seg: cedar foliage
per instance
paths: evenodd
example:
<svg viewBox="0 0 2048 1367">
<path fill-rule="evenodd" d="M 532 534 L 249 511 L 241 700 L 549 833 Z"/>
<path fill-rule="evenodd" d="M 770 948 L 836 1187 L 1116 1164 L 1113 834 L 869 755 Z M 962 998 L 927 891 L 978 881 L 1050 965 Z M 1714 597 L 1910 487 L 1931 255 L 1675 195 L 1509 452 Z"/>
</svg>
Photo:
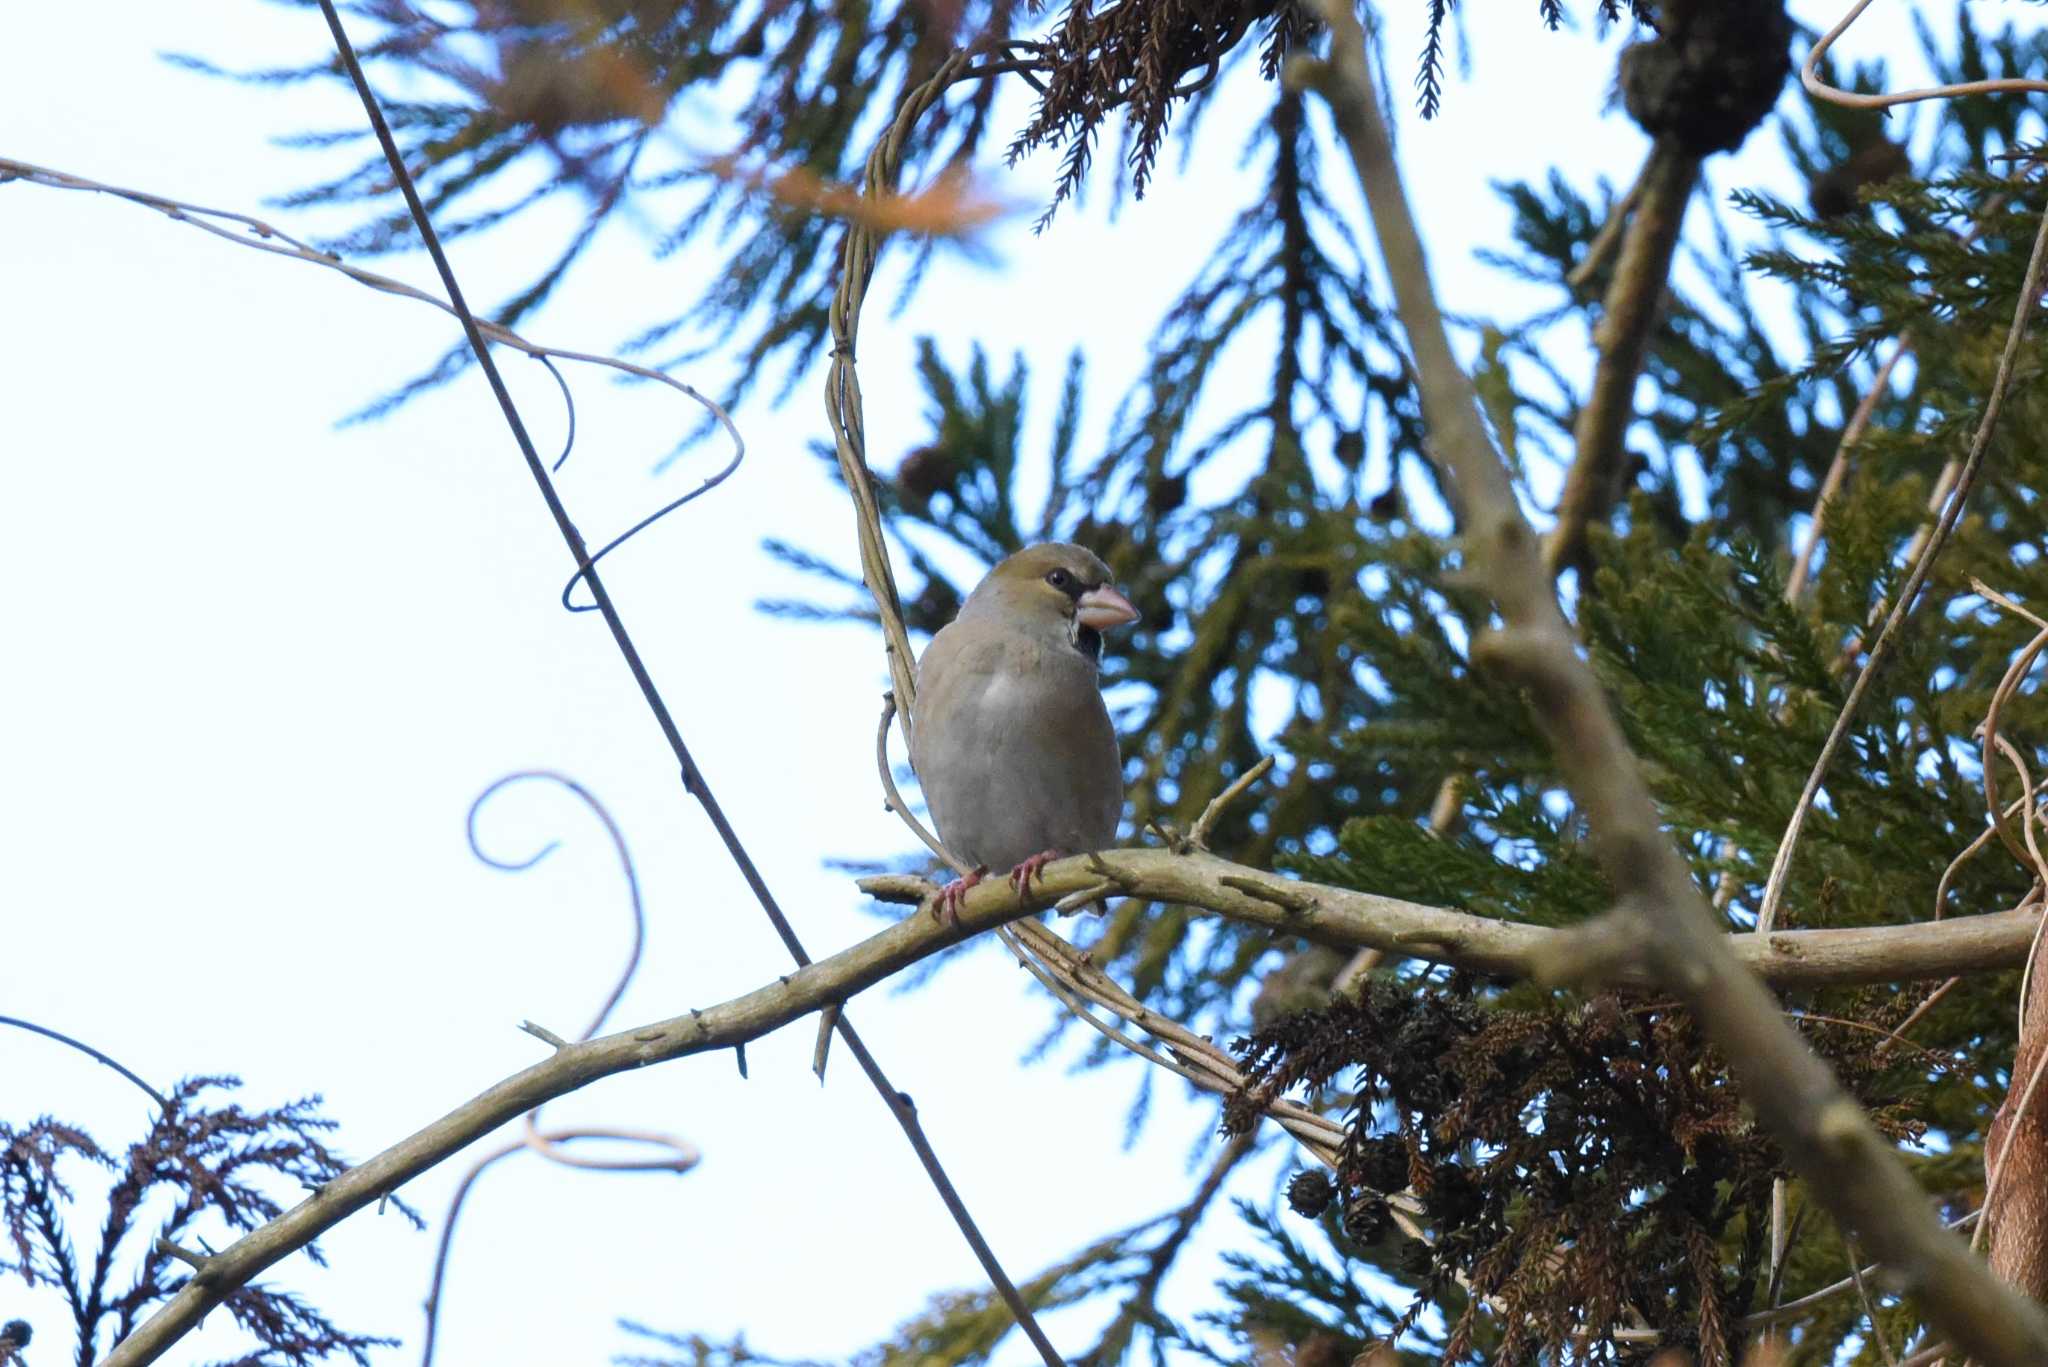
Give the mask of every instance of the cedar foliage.
<svg viewBox="0 0 2048 1367">
<path fill-rule="evenodd" d="M 1106 558 L 1146 618 L 1106 668 L 1127 746 L 1131 824 L 1186 823 L 1265 750 L 1286 757 L 1270 794 L 1227 815 L 1216 847 L 1320 880 L 1548 926 L 1582 922 L 1608 905 L 1576 815 L 1517 690 L 1471 669 L 1464 646 L 1487 608 L 1445 563 L 1442 518 L 1398 334 L 1327 177 L 1346 173 L 1302 103 L 1276 84 L 1247 159 L 1245 207 L 1160 322 L 1147 371 L 1098 446 L 1082 443 L 1085 354 L 1068 362 L 1050 450 L 1025 449 L 1029 371 L 921 352 L 932 430 L 879 482 L 915 629 L 942 624 L 967 588 L 918 547 L 945 539 L 985 562 L 1048 535 L 1084 542 Z M 1200 1314 L 1176 1321 L 1155 1303 L 1163 1223 L 1089 1240 L 1028 1287 L 1038 1304 L 1121 1304 L 1090 1364 L 1169 1355 L 1338 1361 L 1390 1339 L 1401 1362 L 1639 1361 L 1652 1350 L 1607 1336 L 1619 1319 L 1718 1364 L 1743 1346 L 1742 1315 L 1840 1280 L 1855 1253 L 1793 1183 L 1797 1235 L 1777 1288 L 1760 1271 L 1770 1186 L 1784 1168 L 1684 1015 L 1651 998 L 1555 996 L 1394 963 L 1354 996 L 1331 1000 L 1335 963 L 1278 935 L 1127 902 L 1091 931 L 1093 956 L 1152 1008 L 1242 1041 L 1255 1092 L 1291 1090 L 1348 1117 L 1344 1167 L 1292 1185 L 1299 1216 L 1245 1203 L 1245 1242 Z M 1910 156 L 1898 124 L 1789 96 L 1774 129 L 1812 189 L 1808 209 L 1744 190 L 1712 197 L 1651 335 L 1623 499 L 1568 592 L 1585 641 L 1703 888 L 1719 890 L 1732 929 L 1749 924 L 1784 824 L 1921 524 L 1934 470 L 1963 449 L 1986 388 L 2044 190 L 1994 157 L 2020 150 L 2019 100 L 1944 103 Z M 820 354 L 839 227 L 765 202 L 709 168 L 636 179 L 636 158 L 690 90 L 739 89 L 739 156 L 837 183 L 855 180 L 877 121 L 957 43 L 992 77 L 958 87 L 910 135 L 904 179 L 918 184 L 989 149 L 997 79 L 1028 79 L 1038 100 L 1007 152 L 1061 157 L 1056 205 L 1088 183 L 1141 194 L 1171 136 L 1190 136 L 1221 73 L 1246 64 L 1266 79 L 1316 31 L 1293 0 L 1077 0 L 1056 14 L 1012 1 L 681 5 L 671 0 L 470 0 L 421 16 L 400 0 L 368 0 L 384 27 L 372 64 L 439 78 L 443 96 L 391 104 L 392 121 L 449 236 L 489 229 L 547 193 L 579 193 L 587 222 L 498 316 L 511 323 L 546 300 L 606 218 L 629 205 L 667 225 L 666 248 L 715 239 L 726 266 L 684 312 L 648 321 L 635 342 L 661 365 L 738 347 L 744 374 L 798 377 Z M 1941 908 L 1934 886 L 1985 821 L 1977 727 L 1992 688 L 2031 630 L 1973 594 L 1971 575 L 2024 602 L 2044 602 L 2044 377 L 2028 355 L 1992 462 L 1891 666 L 1879 677 L 1809 824 L 1784 906 L 1792 926 L 1881 924 L 2015 906 L 2033 880 L 1997 847 L 1958 866 Z M 1877 1049 L 1931 988 L 1796 993 L 1785 1004 L 1954 1216 L 1981 1200 L 1983 1131 L 2009 1080 L 2014 980 L 1968 978 L 1916 1022 L 1909 1044 Z M 1570 465 L 1584 332 L 1607 280 L 1571 278 L 1617 196 L 1574 170 L 1500 185 L 1516 216 L 1513 247 L 1481 258 L 1555 293 L 1551 310 L 1470 323 L 1487 415 L 1532 501 Z M 1808 596 L 1784 602 L 1789 557 L 1880 345 L 1907 335 L 1916 353 L 1875 409 Z M 860 1362 L 986 1362 L 1001 1338 L 1000 1310 L 980 1291 L 941 1297 Z M 1952 11 L 1922 35 L 1945 80 L 2044 73 L 2048 47 Z M 358 254 L 405 249 L 410 232 L 367 149 L 359 167 L 291 198 L 363 208 L 362 226 L 333 245 Z M 1804 1361 L 1881 1361 L 1856 1297 L 1833 1296 L 1794 1321 Z M 790 616 L 866 618 L 857 578 L 808 548 L 771 541 L 770 552 L 821 577 L 827 600 L 767 605 Z M 635 1329 L 671 1363 L 767 1362 L 743 1345 Z M 1590 10 L 1681 42 L 1692 5 L 1601 2 Z M 1415 84 L 1425 114 L 1440 103 L 1447 4 L 1418 0 L 1431 21 Z M 1243 407 L 1199 428 L 1192 417 L 1223 368 L 1267 377 Z M 505 169 L 537 153 L 558 173 L 531 197 L 478 206 Z M 1421 1199 L 1433 1246 L 1394 1233 L 1383 1197 L 1407 1186 Z M 1898 1345 L 1919 1325 L 1914 1306 L 1881 1295 L 1876 1330 Z M 2039 766 L 2040 716 L 2023 694 L 2005 729 Z M 1770 240 L 1754 254 L 1734 246 L 1725 215 L 1747 213 Z M 331 79 L 325 60 L 247 79 Z M 1454 781 L 1456 819 L 1432 831 L 1432 801 Z M 1114 170 L 1093 155 L 1112 121 L 1124 140 Z M 1029 509 L 1018 484 L 1050 470 L 1050 495 Z M 1832 75 L 1868 90 L 1889 84 L 1876 67 Z M 467 363 L 455 352 L 394 401 Z M 304 139 L 359 144 L 352 128 Z"/>
<path fill-rule="evenodd" d="M 198 1077 L 182 1080 L 167 1094 L 144 1134 L 121 1151 L 106 1150 L 86 1130 L 47 1115 L 17 1127 L 0 1121 L 0 1234 L 11 1257 L 0 1268 L 31 1286 L 53 1285 L 70 1308 L 78 1367 L 87 1367 L 190 1281 L 195 1270 L 166 1249 L 171 1243 L 201 1254 L 208 1240 L 239 1237 L 282 1213 L 286 1199 L 317 1188 L 348 1167 L 323 1138 L 337 1123 L 319 1114 L 317 1097 L 297 1100 L 272 1109 L 250 1111 L 223 1096 L 241 1085 L 234 1077 Z M 246 1367 L 302 1367 L 343 1357 L 367 1367 L 371 1349 L 399 1341 L 342 1329 L 304 1296 L 253 1283 L 230 1293 L 221 1306 L 253 1346 L 232 1361 Z M 81 1173 L 103 1175 L 81 1221 Z M 10 1323 L 3 1335 L 21 1347 L 30 1341 L 28 1326 Z M 81 1255 L 77 1238 L 89 1230 L 94 1241 Z M 421 1220 L 403 1201 L 396 1207 L 417 1226 Z M 316 1245 L 306 1253 L 319 1266 L 325 1259 Z M 55 1340 L 54 1326 L 44 1325 L 44 1342 Z"/>
</svg>

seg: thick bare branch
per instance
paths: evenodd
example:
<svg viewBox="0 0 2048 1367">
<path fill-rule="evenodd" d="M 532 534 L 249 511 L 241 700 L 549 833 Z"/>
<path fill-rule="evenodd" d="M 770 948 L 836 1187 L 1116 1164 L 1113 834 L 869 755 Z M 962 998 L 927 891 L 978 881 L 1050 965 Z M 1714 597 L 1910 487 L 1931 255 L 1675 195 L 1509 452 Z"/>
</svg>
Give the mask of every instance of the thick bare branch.
<svg viewBox="0 0 2048 1367">
<path fill-rule="evenodd" d="M 1047 865 L 1036 895 L 1043 902 L 1112 881 L 1121 895 L 1201 909 L 1337 949 L 1365 949 L 1516 979 L 1538 976 L 1563 945 L 1585 932 L 1511 923 L 1473 914 L 1293 879 L 1202 853 L 1176 854 L 1162 850 L 1118 850 Z M 2014 969 L 2024 965 L 2040 919 L 2033 909 L 1902 925 L 1720 936 L 1736 963 L 1775 988 L 1784 990 L 1946 978 L 1955 974 Z M 860 880 L 862 889 L 881 900 L 913 905 L 931 893 L 931 883 L 912 875 L 881 875 Z M 1653 980 L 1641 965 L 1618 965 L 1617 985 L 1650 986 Z"/>
<path fill-rule="evenodd" d="M 112 1352 L 107 1367 L 135 1367 L 155 1360 L 232 1291 L 361 1209 L 533 1108 L 610 1075 L 682 1057 L 734 1048 L 845 999 L 954 944 L 1043 909 L 1053 901 L 1110 879 L 1129 895 L 1182 903 L 1338 947 L 1373 946 L 1507 975 L 1525 971 L 1538 945 L 1567 932 L 1507 924 L 1448 910 L 1293 880 L 1207 855 L 1154 850 L 1114 850 L 1050 863 L 1026 901 L 1003 880 L 989 880 L 966 894 L 958 925 L 915 914 L 840 952 L 729 1002 L 584 1042 L 564 1042 L 546 1059 L 491 1088 L 329 1184 L 314 1196 L 210 1259 L 206 1270 Z M 2011 912 L 1921 925 L 1736 937 L 1746 962 L 1786 984 L 1861 982 L 2017 967 L 2025 960 L 2037 921 L 2032 912 Z M 931 891 L 923 879 L 893 875 L 862 883 L 883 899 L 916 903 Z M 1289 891 L 1301 909 L 1227 886 L 1224 881 Z"/>
<path fill-rule="evenodd" d="M 1675 847 L 1660 829 L 1657 809 L 1622 732 L 1558 607 L 1535 534 L 1522 515 L 1507 472 L 1486 431 L 1469 378 L 1452 353 L 1383 119 L 1360 25 L 1348 5 L 1320 5 L 1333 33 L 1330 62 L 1295 65 L 1294 78 L 1321 91 L 1354 158 L 1415 363 L 1432 451 L 1455 494 L 1466 568 L 1494 599 L 1504 625 L 1474 639 L 1475 661 L 1519 681 L 1528 691 L 1593 836 L 1593 848 L 1626 917 L 1642 917 L 1641 952 L 1651 970 L 1683 1000 L 1728 1059 L 1750 1103 L 1827 1209 L 1864 1241 L 1946 1335 L 1993 1367 L 2048 1362 L 2048 1314 L 2006 1285 L 1943 1228 L 1904 1163 L 1784 1019 L 1766 987 L 1742 967 Z"/>
</svg>

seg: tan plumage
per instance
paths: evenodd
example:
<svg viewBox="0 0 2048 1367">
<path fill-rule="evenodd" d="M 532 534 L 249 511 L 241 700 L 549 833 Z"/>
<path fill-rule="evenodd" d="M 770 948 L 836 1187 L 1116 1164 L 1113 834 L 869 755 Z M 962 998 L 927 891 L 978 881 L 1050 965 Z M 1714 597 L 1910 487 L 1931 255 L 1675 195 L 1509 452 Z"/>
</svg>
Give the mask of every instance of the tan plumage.
<svg viewBox="0 0 2048 1367">
<path fill-rule="evenodd" d="M 1047 858 L 1113 844 L 1122 806 L 1122 772 L 1115 732 L 1100 692 L 1097 665 L 1102 631 L 1136 620 L 1137 613 L 1110 583 L 1108 567 L 1083 547 L 1048 542 L 1019 551 L 994 568 L 968 598 L 954 621 L 936 635 L 920 659 L 910 753 L 940 838 L 954 854 L 980 869 L 1012 869 L 1011 880 L 1024 887 Z M 980 874 L 948 886 L 941 905 L 956 913 L 959 897 Z"/>
</svg>

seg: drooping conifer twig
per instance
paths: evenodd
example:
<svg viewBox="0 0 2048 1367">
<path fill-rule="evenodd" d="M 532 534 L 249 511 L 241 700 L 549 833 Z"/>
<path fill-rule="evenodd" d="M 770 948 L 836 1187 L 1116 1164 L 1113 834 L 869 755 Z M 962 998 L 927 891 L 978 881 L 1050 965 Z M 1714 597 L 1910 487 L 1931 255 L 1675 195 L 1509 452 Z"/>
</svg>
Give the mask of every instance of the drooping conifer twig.
<svg viewBox="0 0 2048 1367">
<path fill-rule="evenodd" d="M 230 1095 L 240 1084 L 233 1076 L 186 1077 L 169 1089 L 141 1134 L 121 1149 L 104 1149 L 84 1128 L 47 1115 L 19 1127 L 0 1122 L 0 1236 L 13 1258 L 4 1268 L 31 1287 L 46 1286 L 68 1306 L 79 1362 L 89 1362 L 144 1315 L 214 1274 L 207 1240 L 250 1231 L 278 1214 L 284 1193 L 317 1189 L 347 1166 L 326 1142 L 336 1123 L 319 1113 L 317 1097 L 305 1097 L 270 1108 L 245 1108 Z M 367 1365 L 371 1347 L 395 1347 L 395 1340 L 346 1331 L 302 1297 L 277 1287 L 239 1285 L 222 1293 L 228 1320 L 255 1345 L 238 1360 L 305 1366 L 338 1357 Z M 76 1189 L 76 1179 L 97 1172 L 90 1196 Z M 30 1340 L 0 1327 L 17 1351 Z M 418 1214 L 401 1201 L 398 1212 L 417 1227 Z"/>
<path fill-rule="evenodd" d="M 1619 914 L 1655 927 L 1640 938 L 1643 959 L 1689 1008 L 1729 1061 L 1749 1103 L 1827 1208 L 1858 1234 L 1919 1301 L 1930 1320 L 1989 1364 L 2017 1367 L 2048 1361 L 2048 1314 L 2003 1284 L 1934 1218 L 1924 1195 L 1895 1152 L 1802 1042 L 1757 979 L 1741 970 L 1683 860 L 1660 828 L 1655 803 L 1591 669 L 1578 655 L 1544 569 L 1535 535 L 1521 514 L 1509 475 L 1486 432 L 1470 382 L 1450 348 L 1382 116 L 1361 28 L 1347 5 L 1318 6 L 1333 35 L 1328 62 L 1294 64 L 1294 78 L 1324 94 L 1355 163 L 1417 368 L 1432 457 L 1447 470 L 1467 568 L 1494 600 L 1504 625 L 1474 639 L 1474 660 L 1522 682 L 1593 835 L 1593 851 L 1617 898 Z"/>
<path fill-rule="evenodd" d="M 1135 1327 L 1157 1315 L 1157 1295 L 1165 1277 L 1191 1234 L 1236 1167 L 1255 1150 L 1255 1133 L 1249 1132 L 1229 1139 L 1213 1162 L 1194 1194 L 1175 1216 L 1173 1226 L 1148 1256 L 1146 1270 L 1133 1285 L 1132 1290 L 1110 1325 L 1106 1327 L 1086 1361 L 1098 1363 L 1120 1360 Z"/>
</svg>

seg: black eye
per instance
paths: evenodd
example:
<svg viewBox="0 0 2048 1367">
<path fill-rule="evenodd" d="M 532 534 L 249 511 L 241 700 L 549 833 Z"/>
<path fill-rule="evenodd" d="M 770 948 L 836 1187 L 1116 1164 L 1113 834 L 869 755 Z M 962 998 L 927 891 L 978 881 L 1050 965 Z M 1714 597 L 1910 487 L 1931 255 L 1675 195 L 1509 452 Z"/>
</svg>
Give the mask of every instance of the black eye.
<svg viewBox="0 0 2048 1367">
<path fill-rule="evenodd" d="M 1064 568 L 1055 568 L 1045 576 L 1046 582 L 1055 588 L 1064 592 L 1070 588 L 1073 583 L 1072 577 Z"/>
</svg>

